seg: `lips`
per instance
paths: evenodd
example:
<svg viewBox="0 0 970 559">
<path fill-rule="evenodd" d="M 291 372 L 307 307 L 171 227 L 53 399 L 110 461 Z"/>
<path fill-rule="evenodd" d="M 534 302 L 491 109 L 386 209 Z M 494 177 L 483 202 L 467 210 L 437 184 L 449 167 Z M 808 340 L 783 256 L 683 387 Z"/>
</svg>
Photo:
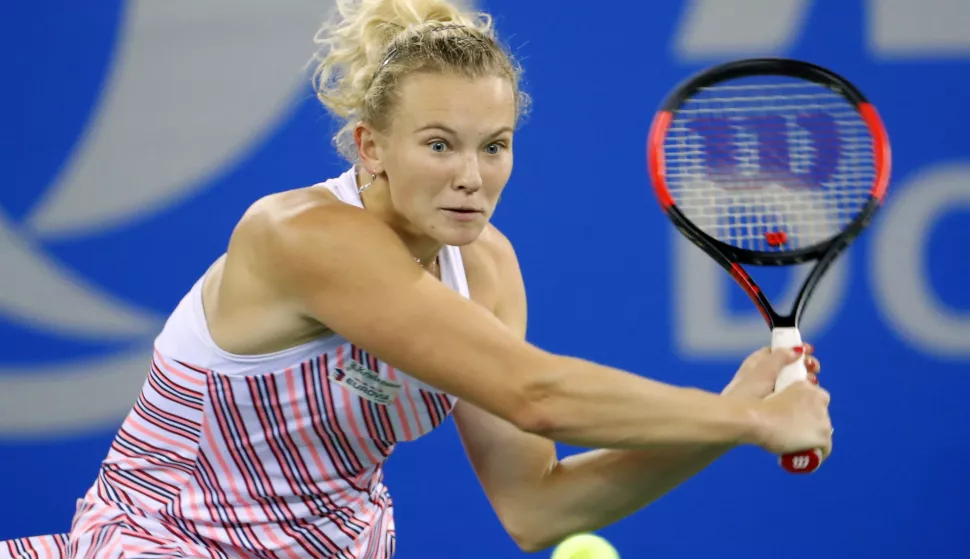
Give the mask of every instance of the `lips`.
<svg viewBox="0 0 970 559">
<path fill-rule="evenodd" d="M 459 222 L 471 222 L 478 221 L 478 217 L 484 214 L 484 211 L 473 208 L 456 207 L 454 208 L 442 208 L 442 212 L 452 220 Z"/>
</svg>

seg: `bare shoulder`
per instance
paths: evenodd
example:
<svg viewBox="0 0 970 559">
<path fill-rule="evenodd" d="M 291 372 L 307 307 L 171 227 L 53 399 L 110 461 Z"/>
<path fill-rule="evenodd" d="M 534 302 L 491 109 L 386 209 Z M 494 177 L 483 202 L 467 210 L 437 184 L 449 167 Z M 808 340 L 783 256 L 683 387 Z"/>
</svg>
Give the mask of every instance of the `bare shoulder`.
<svg viewBox="0 0 970 559">
<path fill-rule="evenodd" d="M 291 233 L 308 228 L 315 230 L 324 231 L 338 224 L 341 216 L 348 214 L 359 214 L 361 218 L 365 212 L 342 202 L 327 189 L 319 187 L 307 187 L 267 195 L 253 203 L 243 215 L 233 233 L 230 243 L 230 249 L 234 248 L 231 243 L 247 244 L 259 240 L 277 240 L 275 235 Z M 270 239 L 267 234 L 274 235 Z"/>
<path fill-rule="evenodd" d="M 476 241 L 462 248 L 462 255 L 467 265 L 482 266 L 492 266 L 515 259 L 515 253 L 511 241 L 493 224 L 489 223 Z"/>
<path fill-rule="evenodd" d="M 489 224 L 476 241 L 461 249 L 472 299 L 490 310 L 506 323 L 513 322 L 517 325 L 524 317 L 525 295 L 524 285 L 517 255 L 512 242 L 495 225 Z"/>
<path fill-rule="evenodd" d="M 326 276 L 340 258 L 339 251 L 347 244 L 335 241 L 357 233 L 344 233 L 351 224 L 370 221 L 362 210 L 343 203 L 325 188 L 309 187 L 272 194 L 260 199 L 250 206 L 233 230 L 225 256 L 217 261 L 207 273 L 203 289 L 203 299 L 211 334 L 218 345 L 226 350 L 241 354 L 264 353 L 287 348 L 324 334 L 329 330 L 327 326 L 309 317 L 300 299 L 299 286 L 293 279 L 313 277 L 315 281 Z"/>
<path fill-rule="evenodd" d="M 494 224 L 489 223 L 476 241 L 464 248 L 474 258 L 479 258 L 484 257 L 491 260 L 493 264 L 505 263 L 507 264 L 516 262 L 516 257 L 514 248 L 510 240 Z"/>
<path fill-rule="evenodd" d="M 229 254 L 230 260 L 236 248 L 241 258 L 250 260 L 260 268 L 253 271 L 275 284 L 286 287 L 299 278 L 306 265 L 312 265 L 316 275 L 330 268 L 340 268 L 341 257 L 364 249 L 380 251 L 382 246 L 385 250 L 404 254 L 406 249 L 400 239 L 382 222 L 360 208 L 343 202 L 326 189 L 319 187 L 309 187 L 274 194 L 260 199 L 250 207 L 237 226 L 230 241 Z"/>
</svg>

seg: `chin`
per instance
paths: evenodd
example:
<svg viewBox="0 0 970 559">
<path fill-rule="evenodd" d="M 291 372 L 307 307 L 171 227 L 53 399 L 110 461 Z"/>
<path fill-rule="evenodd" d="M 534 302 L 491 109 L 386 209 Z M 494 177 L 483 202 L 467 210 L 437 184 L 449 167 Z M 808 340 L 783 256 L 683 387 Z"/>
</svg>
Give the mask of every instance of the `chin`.
<svg viewBox="0 0 970 559">
<path fill-rule="evenodd" d="M 435 238 L 444 244 L 452 246 L 463 246 L 468 245 L 476 241 L 484 230 L 487 223 L 484 220 L 481 224 L 469 225 L 457 227 L 453 226 L 442 229 L 436 232 Z"/>
</svg>

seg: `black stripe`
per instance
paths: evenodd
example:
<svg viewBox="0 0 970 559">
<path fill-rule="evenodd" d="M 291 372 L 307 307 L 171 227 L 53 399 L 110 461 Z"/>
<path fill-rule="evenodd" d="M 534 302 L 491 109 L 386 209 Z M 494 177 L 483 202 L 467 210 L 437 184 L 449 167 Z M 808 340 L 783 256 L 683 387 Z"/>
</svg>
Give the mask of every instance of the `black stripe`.
<svg viewBox="0 0 970 559">
<path fill-rule="evenodd" d="M 316 433 L 322 440 L 329 440 L 336 451 L 343 471 L 338 468 L 338 473 L 344 481 L 356 490 L 361 491 L 361 487 L 356 484 L 354 479 L 364 470 L 363 462 L 354 451 L 346 433 L 339 424 L 331 424 L 328 412 L 333 412 L 334 417 L 338 415 L 333 404 L 334 398 L 330 381 L 324 381 L 328 367 L 328 356 L 324 355 L 321 359 L 317 359 L 310 363 L 311 376 L 304 369 L 304 383 L 308 382 L 314 389 L 316 397 L 308 401 L 317 405 L 313 426 Z"/>
</svg>

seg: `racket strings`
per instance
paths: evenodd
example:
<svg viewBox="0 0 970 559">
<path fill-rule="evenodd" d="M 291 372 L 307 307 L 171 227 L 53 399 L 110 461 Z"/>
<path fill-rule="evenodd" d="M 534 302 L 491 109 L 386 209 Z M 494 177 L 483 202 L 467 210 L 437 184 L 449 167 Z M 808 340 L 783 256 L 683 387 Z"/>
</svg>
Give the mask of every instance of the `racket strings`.
<svg viewBox="0 0 970 559">
<path fill-rule="evenodd" d="M 784 83 L 770 83 L 714 86 L 700 90 L 675 113 L 664 146 L 667 184 L 679 210 L 698 227 L 718 240 L 743 249 L 770 252 L 798 250 L 826 241 L 844 229 L 868 202 L 875 175 L 870 130 L 853 106 L 837 93 L 817 84 L 791 80 Z"/>
</svg>

